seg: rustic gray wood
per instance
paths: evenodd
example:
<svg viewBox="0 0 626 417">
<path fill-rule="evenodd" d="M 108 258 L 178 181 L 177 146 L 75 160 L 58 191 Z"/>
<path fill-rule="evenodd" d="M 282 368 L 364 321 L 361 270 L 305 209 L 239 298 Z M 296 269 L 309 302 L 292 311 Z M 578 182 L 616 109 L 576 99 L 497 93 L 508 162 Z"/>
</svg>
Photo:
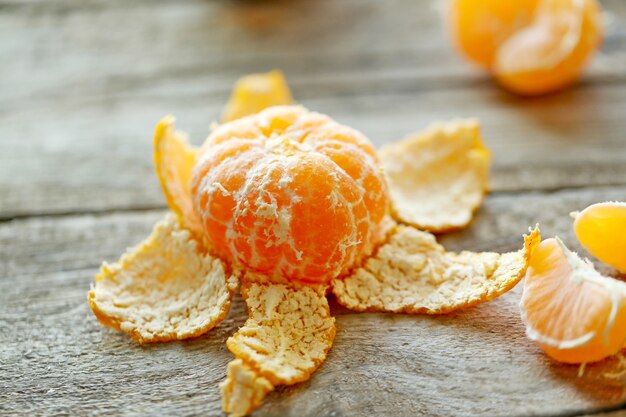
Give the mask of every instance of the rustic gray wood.
<svg viewBox="0 0 626 417">
<path fill-rule="evenodd" d="M 508 95 L 455 54 L 443 29 L 441 2 L 410 0 L 180 0 L 175 2 L 139 0 L 0 0 L 0 415 L 221 415 L 217 383 L 225 377 L 225 365 L 231 358 L 224 341 L 245 321 L 245 306 L 238 296 L 227 319 L 210 333 L 195 340 L 139 347 L 123 334 L 99 326 L 89 309 L 85 297 L 101 260 L 115 261 L 125 248 L 143 240 L 166 207 L 152 168 L 151 135 L 157 119 L 172 112 L 197 145 L 206 136 L 210 122 L 217 119 L 234 80 L 245 73 L 283 68 L 299 102 L 364 131 L 378 146 L 421 128 L 438 118 L 477 117 L 482 121 L 485 139 L 494 154 L 493 193 L 468 230 L 440 237 L 449 250 L 516 250 L 527 227 L 539 222 L 544 236 L 560 235 L 573 249 L 582 250 L 573 237 L 569 212 L 601 200 L 626 200 L 626 1 L 604 0 L 609 23 L 604 47 L 579 87 L 542 99 L 524 100 Z M 580 378 L 577 367 L 552 363 L 525 336 L 518 309 L 520 286 L 492 303 L 442 317 L 351 313 L 331 299 L 331 310 L 337 318 L 338 334 L 329 358 L 309 382 L 273 392 L 256 416 L 463 416 L 594 415 L 621 416 L 626 402 L 626 379 L 606 376 L 620 369 L 616 359 L 589 366 Z M 598 264 L 601 271 L 617 277 L 616 272 Z"/>
<path fill-rule="evenodd" d="M 220 401 L 217 383 L 225 377 L 225 366 L 231 357 L 223 343 L 245 321 L 245 306 L 238 296 L 228 319 L 207 335 L 191 341 L 138 347 L 125 335 L 99 326 L 86 304 L 86 293 L 101 260 L 116 260 L 121 249 L 138 243 L 165 212 L 155 211 L 35 218 L 0 223 L 0 356 L 0 411 L 10 413 L 97 415 L 115 414 L 220 415 Z M 299 416 L 420 415 L 437 416 L 502 415 L 564 415 L 618 407 L 626 401 L 625 378 L 613 379 L 604 374 L 620 370 L 616 359 L 588 366 L 582 378 L 577 377 L 578 367 L 557 364 L 547 359 L 525 336 L 518 309 L 521 286 L 493 302 L 442 317 L 352 313 L 331 301 L 332 313 L 337 316 L 338 336 L 328 359 L 311 380 L 303 384 L 277 389 L 255 416 Z M 539 221 L 545 236 L 560 235 L 572 248 L 577 248 L 568 213 L 596 201 L 622 198 L 626 193 L 626 186 L 543 193 L 499 194 L 491 196 L 468 231 L 443 237 L 442 242 L 450 249 L 509 251 L 520 247 L 522 233 Z"/>
<path fill-rule="evenodd" d="M 512 191 L 626 183 L 625 109 L 626 95 L 626 8 L 621 0 L 606 1 L 611 20 L 604 49 L 580 87 L 542 100 L 521 100 L 499 90 L 487 77 L 456 55 L 444 30 L 440 2 L 404 0 L 226 1 L 130 2 L 119 0 L 4 2 L 0 20 L 0 219 L 31 215 L 164 207 L 152 167 L 151 137 L 156 121 L 170 112 L 178 117 L 180 127 L 190 132 L 193 143 L 200 143 L 208 133 L 208 127 L 219 115 L 234 79 L 246 73 L 278 67 L 284 69 L 299 101 L 363 131 L 378 145 L 423 128 L 433 120 L 468 116 L 481 118 L 487 143 L 494 152 L 494 189 Z"/>
</svg>

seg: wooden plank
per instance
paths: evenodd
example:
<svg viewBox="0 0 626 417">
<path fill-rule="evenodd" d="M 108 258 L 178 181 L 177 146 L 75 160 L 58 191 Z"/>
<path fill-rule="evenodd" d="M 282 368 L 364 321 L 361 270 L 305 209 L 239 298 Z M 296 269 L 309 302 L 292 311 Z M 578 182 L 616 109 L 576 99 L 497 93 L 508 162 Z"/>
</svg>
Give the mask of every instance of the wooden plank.
<svg viewBox="0 0 626 417">
<path fill-rule="evenodd" d="M 86 292 L 101 259 L 115 260 L 124 248 L 140 241 L 163 212 L 154 211 L 23 219 L 0 223 L 0 414 L 62 414 L 87 415 L 133 414 L 150 415 L 221 415 L 217 384 L 225 375 L 225 366 L 231 356 L 223 343 L 245 320 L 245 307 L 238 297 L 229 318 L 208 335 L 191 341 L 137 347 L 125 335 L 98 326 L 87 305 Z M 332 302 L 332 313 L 337 316 L 338 335 L 328 360 L 308 383 L 282 388 L 271 394 L 256 416 L 315 416 L 386 415 L 390 416 L 549 415 L 576 415 L 626 405 L 625 380 L 609 378 L 605 373 L 617 370 L 615 359 L 587 367 L 583 376 L 577 377 L 578 367 L 552 363 L 525 336 L 518 309 L 521 286 L 487 305 L 440 317 L 351 313 Z M 597 201 L 624 199 L 626 186 L 543 193 L 505 194 L 491 196 L 470 229 L 441 239 L 449 249 L 491 250 L 506 251 L 519 248 L 523 231 L 540 221 L 545 237 L 558 233 L 571 247 L 578 248 L 573 238 L 568 213 Z"/>
<path fill-rule="evenodd" d="M 233 81 L 242 74 L 274 67 L 284 68 L 301 103 L 364 131 L 378 145 L 423 127 L 435 119 L 475 115 L 483 121 L 487 141 L 495 153 L 494 190 L 550 189 L 626 183 L 626 159 L 624 107 L 626 100 L 626 33 L 623 29 L 626 13 L 620 1 L 606 2 L 612 17 L 605 48 L 582 87 L 541 100 L 519 100 L 502 92 L 454 53 L 442 28 L 439 9 L 409 0 L 381 2 L 375 0 L 276 2 L 211 2 L 195 0 L 176 2 L 132 2 L 91 0 L 78 4 L 63 0 L 44 2 L 6 3 L 0 10 L 0 138 L 0 218 L 46 214 L 164 207 L 151 164 L 151 133 L 157 119 L 170 112 L 179 117 L 181 127 L 189 131 L 195 144 L 208 134 L 208 124 L 218 116 Z M 116 30 L 102 30 L 113 22 Z"/>
<path fill-rule="evenodd" d="M 461 90 L 425 92 L 419 95 L 407 94 L 345 96 L 303 101 L 308 107 L 333 115 L 336 119 L 363 131 L 378 145 L 424 127 L 433 120 L 474 115 L 482 120 L 485 138 L 494 155 L 493 190 L 507 191 L 619 184 L 626 184 L 626 137 L 622 134 L 626 129 L 622 103 L 626 102 L 626 84 L 583 88 L 541 101 L 519 101 L 494 90 Z M 208 132 L 209 114 L 218 115 L 219 105 L 208 106 L 209 98 L 204 103 L 145 100 L 101 103 L 86 107 L 77 104 L 55 110 L 46 109 L 0 117 L 4 132 L 0 147 L 0 217 L 25 215 L 151 207 L 163 207 L 164 203 L 152 168 L 151 133 L 155 122 L 170 110 L 181 116 L 180 127 L 191 131 L 194 142 L 199 143 Z"/>
</svg>

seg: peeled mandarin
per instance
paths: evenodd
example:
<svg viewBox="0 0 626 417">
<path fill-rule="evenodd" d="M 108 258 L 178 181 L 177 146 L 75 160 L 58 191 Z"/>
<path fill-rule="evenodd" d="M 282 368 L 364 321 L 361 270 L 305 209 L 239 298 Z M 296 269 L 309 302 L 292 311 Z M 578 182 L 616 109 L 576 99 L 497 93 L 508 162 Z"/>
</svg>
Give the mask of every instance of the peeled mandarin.
<svg viewBox="0 0 626 417">
<path fill-rule="evenodd" d="M 536 342 L 547 355 L 558 361 L 568 363 L 582 363 L 598 361 L 616 353 L 623 347 L 626 340 L 626 283 L 600 275 L 589 262 L 582 261 L 576 254 L 569 251 L 559 239 L 551 238 L 541 242 L 532 254 L 526 276 L 523 294 L 520 306 L 528 337 Z"/>
<path fill-rule="evenodd" d="M 389 206 L 386 184 L 377 154 L 370 142 L 359 132 L 335 122 L 327 116 L 309 111 L 299 106 L 275 106 L 251 116 L 221 125 L 210 135 L 203 147 L 191 181 L 191 192 L 197 213 L 201 216 L 206 238 L 219 256 L 255 272 L 301 281 L 326 282 L 346 272 L 373 251 L 374 246 L 381 237 L 380 228 Z"/>
<path fill-rule="evenodd" d="M 529 24 L 532 20 L 534 11 L 540 0 L 452 0 L 450 7 L 450 27 L 455 43 L 461 52 L 476 64 L 488 69 L 492 67 L 499 45 L 514 33 Z"/>
<path fill-rule="evenodd" d="M 623 273 L 626 273 L 626 202 L 605 202 L 591 205 L 576 215 L 574 223 L 574 230 L 578 239 L 588 252 L 601 261 L 616 268 Z"/>
<path fill-rule="evenodd" d="M 573 84 L 580 76 L 587 62 L 601 42 L 603 31 L 601 20 L 601 10 L 596 0 L 542 0 L 535 12 L 534 20 L 530 25 L 516 32 L 498 47 L 492 70 L 499 83 L 510 91 L 524 95 L 537 95 L 552 92 Z"/>
</svg>

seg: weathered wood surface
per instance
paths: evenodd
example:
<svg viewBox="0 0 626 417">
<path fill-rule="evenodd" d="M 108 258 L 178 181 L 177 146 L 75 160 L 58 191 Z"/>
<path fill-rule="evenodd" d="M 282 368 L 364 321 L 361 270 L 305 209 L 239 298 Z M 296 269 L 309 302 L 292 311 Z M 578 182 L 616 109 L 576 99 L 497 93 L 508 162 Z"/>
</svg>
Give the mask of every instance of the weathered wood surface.
<svg viewBox="0 0 626 417">
<path fill-rule="evenodd" d="M 512 191 L 626 183 L 625 109 L 626 93 L 626 8 L 622 0 L 607 1 L 610 20 L 605 47 L 580 88 L 541 100 L 519 100 L 499 90 L 488 79 L 456 55 L 443 28 L 441 3 L 437 1 L 387 0 L 212 1 L 138 2 L 94 0 L 75 2 L 64 0 L 19 3 L 3 0 L 0 15 L 0 219 L 29 215 L 162 207 L 163 202 L 152 172 L 151 135 L 156 122 L 167 113 L 176 115 L 195 143 L 203 141 L 211 121 L 216 119 L 234 80 L 244 73 L 277 67 L 284 69 L 298 99 L 308 107 L 328 114 L 363 131 L 378 145 L 424 127 L 435 119 L 472 116 L 481 118 L 487 143 L 494 152 L 494 189 Z"/>
<path fill-rule="evenodd" d="M 604 49 L 579 88 L 538 100 L 521 100 L 504 93 L 453 53 L 440 21 L 440 2 L 407 0 L 161 1 L 84 0 L 0 1 L 0 356 L 0 415 L 220 415 L 219 382 L 231 357 L 224 342 L 245 320 L 245 307 L 238 297 L 227 320 L 207 335 L 192 341 L 141 347 L 122 334 L 100 327 L 88 309 L 85 294 L 101 260 L 116 260 L 124 249 L 139 242 L 163 213 L 164 202 L 151 166 L 151 131 L 158 118 L 172 112 L 197 144 L 207 134 L 209 123 L 217 117 L 234 79 L 245 73 L 278 67 L 284 69 L 299 101 L 363 131 L 378 145 L 421 128 L 436 119 L 472 116 L 481 118 L 487 143 L 494 153 L 493 193 L 469 230 L 440 239 L 450 249 L 509 251 L 519 248 L 523 231 L 540 221 L 544 236 L 558 235 L 576 249 L 568 213 L 599 200 L 626 200 L 626 3 L 621 0 L 605 1 L 610 22 Z M 274 392 L 255 416 L 465 415 L 621 415 L 626 401 L 626 379 L 606 376 L 619 369 L 616 359 L 588 367 L 579 379 L 577 367 L 553 364 L 525 337 L 517 308 L 521 287 L 491 303 L 443 317 L 351 313 L 330 300 L 339 327 L 336 342 L 327 361 L 309 382 Z"/>
<path fill-rule="evenodd" d="M 140 347 L 123 334 L 98 326 L 85 301 L 89 284 L 101 259 L 115 260 L 122 248 L 138 243 L 164 213 L 160 211 L 36 218 L 6 222 L 0 225 L 0 334 L 3 342 L 0 346 L 0 411 L 11 413 L 102 415 L 109 413 L 183 415 L 220 415 L 218 383 L 223 377 L 230 354 L 225 347 L 225 339 L 245 321 L 245 307 L 238 297 L 228 319 L 207 335 L 192 341 Z M 278 390 L 255 415 L 263 416 L 454 415 L 555 415 L 587 412 L 621 406 L 626 400 L 625 380 L 604 375 L 619 370 L 616 359 L 587 367 L 583 377 L 577 377 L 578 367 L 553 364 L 525 336 L 518 309 L 520 286 L 490 304 L 442 317 L 352 313 L 332 303 L 332 313 L 338 317 L 338 337 L 327 361 L 308 383 Z M 559 234 L 567 243 L 576 248 L 568 212 L 599 200 L 620 198 L 626 194 L 626 186 L 549 193 L 503 194 L 490 197 L 469 231 L 441 239 L 448 248 L 507 251 L 519 248 L 523 231 L 539 220 L 545 235 Z"/>
</svg>

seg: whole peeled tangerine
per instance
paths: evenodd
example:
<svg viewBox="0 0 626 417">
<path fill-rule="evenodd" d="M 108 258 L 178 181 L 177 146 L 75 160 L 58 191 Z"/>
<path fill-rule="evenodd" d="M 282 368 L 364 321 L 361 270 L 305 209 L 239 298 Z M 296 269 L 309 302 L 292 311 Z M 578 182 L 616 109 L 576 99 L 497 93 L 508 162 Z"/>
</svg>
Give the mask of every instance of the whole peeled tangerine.
<svg viewBox="0 0 626 417">
<path fill-rule="evenodd" d="M 388 210 L 387 188 L 377 154 L 371 143 L 359 132 L 335 122 L 327 116 L 309 111 L 299 106 L 278 106 L 220 126 L 213 131 L 202 148 L 192 176 L 191 189 L 195 210 L 200 218 L 209 244 L 218 256 L 257 272 L 301 281 L 325 282 L 346 272 L 367 256 L 382 237 L 383 220 Z"/>
</svg>

